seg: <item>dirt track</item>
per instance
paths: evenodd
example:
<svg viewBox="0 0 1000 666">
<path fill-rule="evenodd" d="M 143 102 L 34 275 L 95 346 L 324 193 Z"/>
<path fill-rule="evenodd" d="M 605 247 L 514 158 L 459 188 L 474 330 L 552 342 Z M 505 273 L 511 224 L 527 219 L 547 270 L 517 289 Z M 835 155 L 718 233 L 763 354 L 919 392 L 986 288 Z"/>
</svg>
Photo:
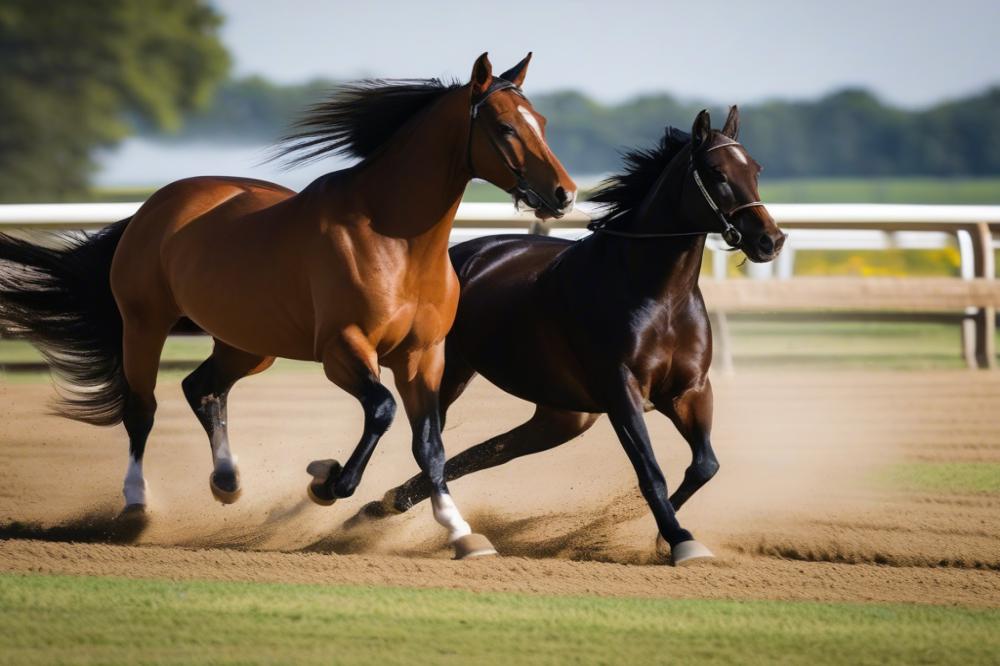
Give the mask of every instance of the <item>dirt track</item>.
<svg viewBox="0 0 1000 666">
<path fill-rule="evenodd" d="M 360 431 L 360 409 L 312 372 L 289 371 L 249 379 L 234 391 L 230 409 L 232 442 L 240 459 L 245 491 L 240 503 L 226 507 L 214 503 L 206 485 L 211 461 L 203 434 L 181 399 L 177 381 L 164 381 L 158 391 L 161 408 L 145 462 L 152 500 L 148 525 L 115 523 L 126 448 L 123 432 L 80 425 L 44 415 L 51 389 L 46 384 L 0 384 L 0 537 L 0 570 L 136 576 L 437 586 L 479 589 L 652 596 L 902 601 L 1000 606 L 1000 496 L 916 493 L 887 489 L 875 481 L 880 465 L 901 460 L 1000 461 L 1000 380 L 986 372 L 741 374 L 718 379 L 715 439 L 723 470 L 681 513 L 683 523 L 720 555 L 718 564 L 681 570 L 660 566 L 653 549 L 654 524 L 636 490 L 633 475 L 605 419 L 574 444 L 452 483 L 453 494 L 474 527 L 487 534 L 507 557 L 487 562 L 452 562 L 426 505 L 396 518 L 345 527 L 358 508 L 414 472 L 405 420 L 400 419 L 383 441 L 356 496 L 327 509 L 304 500 L 305 464 L 316 457 L 346 457 Z M 522 421 L 531 409 L 479 380 L 453 409 L 444 439 L 452 453 Z M 690 454 L 662 416 L 647 417 L 670 482 L 677 483 Z"/>
</svg>

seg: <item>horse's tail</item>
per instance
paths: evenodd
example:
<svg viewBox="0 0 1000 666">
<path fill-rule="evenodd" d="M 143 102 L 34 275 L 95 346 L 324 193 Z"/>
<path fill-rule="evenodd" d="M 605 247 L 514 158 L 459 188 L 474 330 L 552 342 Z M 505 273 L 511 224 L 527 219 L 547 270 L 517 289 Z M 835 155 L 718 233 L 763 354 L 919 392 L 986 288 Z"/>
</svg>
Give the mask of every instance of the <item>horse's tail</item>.
<svg viewBox="0 0 1000 666">
<path fill-rule="evenodd" d="M 130 217 L 91 234 L 59 237 L 44 246 L 0 233 L 0 331 L 4 336 L 28 340 L 37 347 L 53 370 L 66 383 L 55 412 L 69 418 L 97 425 L 113 425 L 121 421 L 128 388 L 122 365 L 122 319 L 111 290 L 110 275 L 112 259 Z"/>
</svg>

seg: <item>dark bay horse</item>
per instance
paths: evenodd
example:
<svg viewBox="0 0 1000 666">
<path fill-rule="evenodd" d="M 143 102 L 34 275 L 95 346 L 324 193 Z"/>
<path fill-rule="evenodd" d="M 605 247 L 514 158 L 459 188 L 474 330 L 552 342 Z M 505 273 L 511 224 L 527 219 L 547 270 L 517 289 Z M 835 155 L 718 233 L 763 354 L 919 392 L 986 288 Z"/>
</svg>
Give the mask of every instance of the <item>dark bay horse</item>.
<svg viewBox="0 0 1000 666">
<path fill-rule="evenodd" d="M 450 253 L 462 286 L 457 320 L 446 343 L 446 365 L 441 390 L 441 417 L 478 372 L 506 391 L 538 405 L 528 422 L 448 459 L 445 470 L 448 481 L 565 443 L 588 429 L 602 413 L 607 413 L 638 477 L 639 486 L 657 521 L 660 538 L 669 544 L 675 565 L 711 556 L 678 522 L 675 512 L 719 469 L 710 441 L 713 399 L 707 375 L 712 355 L 710 324 L 698 285 L 706 234 L 715 231 L 754 262 L 770 261 L 778 255 L 785 238 L 759 199 L 756 179 L 760 168 L 738 141 L 738 110 L 733 106 L 722 131 L 712 131 L 708 112 L 698 114 L 691 135 L 671 129 L 656 149 L 629 153 L 625 172 L 607 182 L 594 199 L 608 206 L 604 215 L 590 226 L 594 234 L 576 242 L 532 235 L 484 237 L 454 246 Z M 690 446 L 694 457 L 678 489 L 668 498 L 666 482 L 654 456 L 642 413 L 653 408 L 671 419 Z M 420 474 L 365 508 L 364 515 L 374 516 L 403 511 L 426 498 L 433 486 Z"/>
<path fill-rule="evenodd" d="M 309 496 L 324 505 L 353 494 L 378 441 L 393 420 L 397 403 L 380 380 L 380 365 L 391 369 L 413 431 L 413 454 L 433 488 L 434 518 L 447 529 L 458 553 L 492 552 L 488 541 L 472 533 L 451 499 L 443 474 L 445 458 L 440 435 L 438 390 L 444 365 L 444 340 L 456 314 L 459 286 L 447 252 L 449 232 L 466 185 L 473 176 L 488 180 L 536 210 L 538 217 L 559 217 L 573 206 L 576 186 L 545 143 L 542 119 L 521 91 L 530 56 L 497 78 L 485 53 L 475 61 L 470 83 L 445 85 L 436 80 L 369 81 L 341 88 L 329 101 L 314 108 L 284 145 L 284 153 L 299 162 L 339 151 L 361 159 L 354 167 L 322 176 L 298 194 L 276 184 L 243 178 L 201 177 L 177 181 L 155 192 L 134 216 L 85 239 L 69 241 L 54 250 L 0 235 L 0 322 L 4 333 L 33 340 L 71 387 L 60 413 L 101 426 L 123 422 L 130 441 L 130 460 L 124 484 L 126 509 L 142 509 L 147 501 L 141 462 L 156 408 L 154 393 L 160 354 L 167 334 L 185 319 L 216 339 L 213 354 L 182 382 L 185 395 L 209 437 L 214 464 L 209 486 L 217 499 L 228 504 L 240 496 L 239 474 L 227 439 L 226 394 L 238 379 L 265 370 L 276 357 L 320 361 L 329 380 L 355 397 L 364 409 L 364 433 L 343 467 L 331 459 L 310 464 Z"/>
</svg>

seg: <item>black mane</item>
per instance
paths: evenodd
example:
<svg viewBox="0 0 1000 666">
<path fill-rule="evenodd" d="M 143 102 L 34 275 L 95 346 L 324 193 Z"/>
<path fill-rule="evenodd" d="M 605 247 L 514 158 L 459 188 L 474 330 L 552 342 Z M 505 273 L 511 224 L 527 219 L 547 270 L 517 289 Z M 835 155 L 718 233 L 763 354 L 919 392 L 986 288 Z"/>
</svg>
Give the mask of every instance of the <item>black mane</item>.
<svg viewBox="0 0 1000 666">
<path fill-rule="evenodd" d="M 298 166 L 331 154 L 343 154 L 362 159 L 369 157 L 405 123 L 440 97 L 458 87 L 458 83 L 445 83 L 438 79 L 408 79 L 396 80 L 368 79 L 335 87 L 329 99 L 310 107 L 304 116 L 293 125 L 293 132 L 280 140 L 272 159 L 285 159 L 287 166 Z"/>
<path fill-rule="evenodd" d="M 624 168 L 622 172 L 603 181 L 595 192 L 588 200 L 602 205 L 603 213 L 591 223 L 596 226 L 606 226 L 629 218 L 640 206 L 670 161 L 686 146 L 690 143 L 690 134 L 669 126 L 657 146 L 651 149 L 633 149 L 623 155 Z"/>
</svg>

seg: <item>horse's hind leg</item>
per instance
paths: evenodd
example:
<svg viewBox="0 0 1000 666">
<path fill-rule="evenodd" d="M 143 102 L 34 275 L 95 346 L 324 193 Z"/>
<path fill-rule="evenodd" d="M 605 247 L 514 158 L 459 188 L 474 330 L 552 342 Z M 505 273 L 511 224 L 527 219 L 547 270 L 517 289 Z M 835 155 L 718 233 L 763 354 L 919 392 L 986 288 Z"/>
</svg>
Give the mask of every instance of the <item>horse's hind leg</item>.
<svg viewBox="0 0 1000 666">
<path fill-rule="evenodd" d="M 234 348 L 216 339 L 212 355 L 182 381 L 182 386 L 186 399 L 208 435 L 213 459 L 213 472 L 210 478 L 210 489 L 217 500 L 225 504 L 233 503 L 239 498 L 241 490 L 236 458 L 231 452 L 228 439 L 227 420 L 227 403 L 229 390 L 241 378 L 264 371 L 274 362 L 274 358 L 251 354 Z"/>
<path fill-rule="evenodd" d="M 130 459 L 123 486 L 125 501 L 125 512 L 143 511 L 147 503 L 146 486 L 142 469 L 142 462 L 147 440 L 153 425 L 156 403 L 154 394 L 160 357 L 165 340 L 176 319 L 165 316 L 142 316 L 123 311 L 123 359 L 124 373 L 128 387 L 123 414 L 123 422 L 129 437 L 130 447 Z"/>
<path fill-rule="evenodd" d="M 670 497 L 670 502 L 676 512 L 683 504 L 715 475 L 719 468 L 719 464 L 711 444 L 711 430 L 713 411 L 713 396 L 710 384 L 706 378 L 703 386 L 691 388 L 676 396 L 667 396 L 653 400 L 656 408 L 671 419 L 680 433 L 686 440 L 692 451 L 692 462 L 686 470 L 683 481 Z"/>
<path fill-rule="evenodd" d="M 533 415 L 527 422 L 468 449 L 448 460 L 445 465 L 445 481 L 452 481 L 471 473 L 501 465 L 520 457 L 548 450 L 571 440 L 589 429 L 600 415 L 554 409 L 538 405 Z M 401 512 L 428 498 L 432 490 L 429 479 L 420 473 L 387 493 L 383 502 L 384 510 L 391 512 Z"/>
</svg>

